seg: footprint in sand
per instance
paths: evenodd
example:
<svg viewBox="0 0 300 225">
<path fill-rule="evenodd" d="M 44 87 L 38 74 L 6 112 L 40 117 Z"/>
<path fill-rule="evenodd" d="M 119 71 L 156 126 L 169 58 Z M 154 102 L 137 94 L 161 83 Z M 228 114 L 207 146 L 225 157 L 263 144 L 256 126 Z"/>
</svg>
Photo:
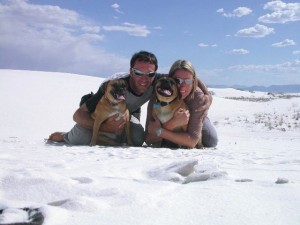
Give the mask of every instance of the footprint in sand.
<svg viewBox="0 0 300 225">
<path fill-rule="evenodd" d="M 290 181 L 286 178 L 278 178 L 275 183 L 278 184 L 284 184 L 289 182 Z"/>
<path fill-rule="evenodd" d="M 192 182 L 206 181 L 207 180 L 225 176 L 227 175 L 227 173 L 218 169 L 215 165 L 204 165 L 200 166 L 197 159 L 191 159 L 191 160 L 175 162 L 163 167 L 153 169 L 148 172 L 149 176 L 155 179 L 185 184 Z"/>
<path fill-rule="evenodd" d="M 240 179 L 236 179 L 235 182 L 251 182 L 254 180 L 246 178 L 242 178 Z"/>
<path fill-rule="evenodd" d="M 48 205 L 52 206 L 59 207 L 69 210 L 73 211 L 90 212 L 97 212 L 102 211 L 102 210 L 107 208 L 109 206 L 108 205 L 104 203 L 100 203 L 93 199 L 85 197 L 79 197 L 75 198 L 65 199 L 53 202 L 48 203 Z"/>
<path fill-rule="evenodd" d="M 84 184 L 91 183 L 94 181 L 90 178 L 86 177 L 74 177 L 71 179 L 78 181 L 78 182 Z"/>
</svg>

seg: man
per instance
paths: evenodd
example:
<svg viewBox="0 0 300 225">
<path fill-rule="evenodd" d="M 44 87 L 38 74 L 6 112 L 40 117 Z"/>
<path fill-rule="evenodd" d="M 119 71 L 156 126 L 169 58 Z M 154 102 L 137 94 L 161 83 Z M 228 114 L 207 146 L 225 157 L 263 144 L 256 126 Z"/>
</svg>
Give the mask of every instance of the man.
<svg viewBox="0 0 300 225">
<path fill-rule="evenodd" d="M 131 124 L 132 144 L 135 146 L 142 146 L 144 142 L 144 129 L 140 122 L 141 106 L 149 100 L 152 94 L 154 80 L 160 75 L 155 73 L 158 68 L 158 64 L 156 56 L 153 53 L 145 51 L 141 51 L 134 54 L 131 59 L 129 73 L 117 78 L 124 79 L 128 84 L 128 90 L 125 97 L 127 106 L 131 115 Z M 103 95 L 103 83 L 97 93 L 80 106 L 80 108 L 74 113 L 73 118 L 76 124 L 69 132 L 55 132 L 49 136 L 49 140 L 59 142 L 65 142 L 72 145 L 89 145 L 91 140 L 94 121 L 91 116 L 91 114 L 95 109 L 98 102 Z M 125 118 L 117 120 L 118 115 L 114 115 L 108 119 L 101 125 L 100 130 L 107 133 L 111 133 L 115 134 L 119 133 L 123 130 L 125 122 Z M 202 110 L 206 113 L 211 103 L 211 97 L 208 92 L 203 91 L 206 95 L 206 103 L 205 107 L 198 110 Z"/>
<path fill-rule="evenodd" d="M 158 65 L 157 59 L 155 55 L 149 52 L 141 51 L 133 55 L 130 62 L 130 69 L 129 73 L 117 78 L 124 79 L 128 84 L 128 90 L 125 97 L 127 106 L 132 117 L 136 118 L 131 124 L 132 141 L 134 146 L 141 146 L 144 141 L 144 128 L 139 122 L 140 118 L 141 106 L 150 99 L 153 87 L 152 85 L 155 78 Z M 103 95 L 103 85 L 101 85 L 97 93 L 80 106 L 80 108 L 74 113 L 73 118 L 76 124 L 69 132 L 55 132 L 49 136 L 49 141 L 66 142 L 67 144 L 78 145 L 89 145 L 91 140 L 94 121 L 91 116 L 91 114 L 95 109 L 98 102 Z M 125 122 L 125 118 L 117 120 L 118 115 L 115 115 L 106 120 L 100 127 L 100 131 L 108 133 L 119 133 L 123 130 Z"/>
</svg>

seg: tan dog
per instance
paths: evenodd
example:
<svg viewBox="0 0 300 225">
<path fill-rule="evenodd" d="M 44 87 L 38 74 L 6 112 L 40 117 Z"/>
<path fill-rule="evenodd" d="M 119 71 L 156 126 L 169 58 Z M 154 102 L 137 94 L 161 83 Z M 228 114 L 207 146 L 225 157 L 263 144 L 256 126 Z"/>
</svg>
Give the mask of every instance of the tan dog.
<svg viewBox="0 0 300 225">
<path fill-rule="evenodd" d="M 152 114 L 154 118 L 158 118 L 161 123 L 163 124 L 173 118 L 175 112 L 180 108 L 187 110 L 189 110 L 188 107 L 184 101 L 185 100 L 179 99 L 181 98 L 180 94 L 179 89 L 174 79 L 170 77 L 163 77 L 156 81 L 156 83 L 154 89 L 155 94 L 157 102 L 153 104 L 153 109 Z M 179 126 L 177 127 L 172 131 L 177 132 L 185 132 L 187 129 L 187 125 L 183 125 L 185 126 Z M 198 149 L 202 146 L 201 141 L 200 139 L 197 145 Z M 171 145 L 171 142 L 167 142 L 170 143 Z"/>
<path fill-rule="evenodd" d="M 117 134 L 103 133 L 104 135 L 99 135 L 106 138 L 98 138 L 99 129 L 102 123 L 108 118 L 118 113 L 119 113 L 120 117 L 123 116 L 127 118 L 125 126 L 126 144 L 131 145 L 130 125 L 129 118 L 129 112 L 126 105 L 125 98 L 125 94 L 127 90 L 127 83 L 121 79 L 117 80 L 112 80 L 108 81 L 106 85 L 104 94 L 98 103 L 95 110 L 91 115 L 94 120 L 93 133 L 91 142 L 91 146 L 98 144 L 101 145 L 110 145 L 112 146 L 121 145 L 122 140 L 118 140 Z"/>
</svg>

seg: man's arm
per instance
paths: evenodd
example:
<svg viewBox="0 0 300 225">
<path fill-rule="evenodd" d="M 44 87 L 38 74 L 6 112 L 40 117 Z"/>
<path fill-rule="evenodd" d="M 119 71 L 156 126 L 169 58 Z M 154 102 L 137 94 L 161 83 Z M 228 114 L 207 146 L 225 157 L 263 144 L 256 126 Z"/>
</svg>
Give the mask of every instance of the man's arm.
<svg viewBox="0 0 300 225">
<path fill-rule="evenodd" d="M 84 128 L 92 130 L 93 128 L 94 120 L 91 116 L 85 103 L 81 105 L 79 109 L 77 109 L 73 116 L 73 120 L 78 124 Z M 111 117 L 110 117 L 102 123 L 101 128 L 100 126 L 100 131 L 102 131 L 110 133 L 118 133 L 122 131 L 124 127 L 125 121 L 123 117 L 118 120 L 117 119 L 119 115 L 117 114 Z"/>
<path fill-rule="evenodd" d="M 85 128 L 88 129 L 92 130 L 94 122 L 94 120 L 91 116 L 85 103 L 83 103 L 75 112 L 73 116 L 73 119 L 76 123 Z"/>
</svg>

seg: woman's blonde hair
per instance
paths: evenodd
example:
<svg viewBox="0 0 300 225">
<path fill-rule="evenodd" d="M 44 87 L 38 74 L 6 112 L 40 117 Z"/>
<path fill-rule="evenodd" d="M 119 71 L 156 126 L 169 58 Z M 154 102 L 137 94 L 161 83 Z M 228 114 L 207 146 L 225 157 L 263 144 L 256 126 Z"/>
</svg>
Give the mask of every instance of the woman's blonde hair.
<svg viewBox="0 0 300 225">
<path fill-rule="evenodd" d="M 169 74 L 170 77 L 174 77 L 175 74 L 177 70 L 184 70 L 192 74 L 193 78 L 193 85 L 192 89 L 190 93 L 187 97 L 187 100 L 193 99 L 194 97 L 194 93 L 197 87 L 198 80 L 197 79 L 196 73 L 194 68 L 190 61 L 186 60 L 178 60 L 174 62 L 170 69 Z"/>
</svg>

